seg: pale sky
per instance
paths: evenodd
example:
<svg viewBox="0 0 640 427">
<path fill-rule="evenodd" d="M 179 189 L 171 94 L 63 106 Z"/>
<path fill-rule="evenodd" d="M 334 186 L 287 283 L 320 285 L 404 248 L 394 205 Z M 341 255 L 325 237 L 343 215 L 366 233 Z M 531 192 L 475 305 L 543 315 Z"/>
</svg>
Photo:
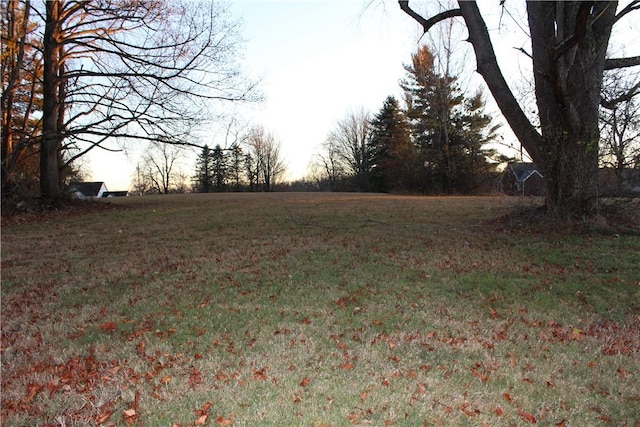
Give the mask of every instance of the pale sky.
<svg viewBox="0 0 640 427">
<path fill-rule="evenodd" d="M 249 109 L 240 108 L 239 121 L 263 126 L 280 141 L 283 155 L 288 166 L 288 179 L 298 179 L 305 175 L 312 157 L 338 120 L 354 109 L 362 107 L 374 114 L 378 112 L 388 94 L 400 97 L 398 81 L 406 75 L 403 66 L 426 38 L 421 39 L 422 28 L 400 9 L 396 0 L 237 0 L 229 2 L 231 15 L 242 21 L 242 35 L 246 41 L 241 66 L 251 78 L 261 77 L 261 89 L 266 101 Z M 517 81 L 521 72 L 520 55 L 513 47 L 522 47 L 529 50 L 524 29 L 513 24 L 518 18 L 517 7 L 509 8 L 513 18 L 505 14 L 500 22 L 501 9 L 497 0 L 487 0 L 480 3 L 507 80 Z M 140 154 L 133 146 L 124 154 L 113 154 L 100 150 L 91 154 L 87 162 L 92 180 L 105 182 L 110 191 L 129 189 Z M 472 90 L 482 84 L 481 78 L 472 72 L 475 67 L 475 58 L 467 43 L 460 42 L 469 53 L 462 59 L 470 68 L 468 88 Z M 213 128 L 201 130 L 202 144 L 224 144 L 222 130 Z M 194 174 L 195 151 L 186 155 L 182 167 L 188 175 Z M 410 4 L 420 13 L 432 1 L 416 0 Z M 505 142 L 517 144 L 511 133 L 504 128 Z M 485 90 L 489 109 L 496 111 L 489 93 Z M 463 28 L 460 40 L 467 36 Z"/>
</svg>

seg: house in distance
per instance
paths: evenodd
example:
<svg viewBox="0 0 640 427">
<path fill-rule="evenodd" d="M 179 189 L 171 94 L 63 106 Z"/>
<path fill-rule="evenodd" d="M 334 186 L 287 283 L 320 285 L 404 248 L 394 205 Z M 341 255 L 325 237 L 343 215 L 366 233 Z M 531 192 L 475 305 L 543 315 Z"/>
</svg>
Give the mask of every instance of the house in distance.
<svg viewBox="0 0 640 427">
<path fill-rule="evenodd" d="M 126 197 L 128 193 L 127 191 L 108 191 L 105 182 L 71 182 L 69 185 L 69 190 L 72 195 L 79 199 L 90 199 L 110 197 Z"/>
<path fill-rule="evenodd" d="M 506 194 L 510 195 L 529 196 L 544 196 L 544 187 L 543 176 L 538 170 L 534 163 L 520 162 L 522 163 L 510 163 L 504 171 L 500 181 L 500 190 Z"/>
</svg>

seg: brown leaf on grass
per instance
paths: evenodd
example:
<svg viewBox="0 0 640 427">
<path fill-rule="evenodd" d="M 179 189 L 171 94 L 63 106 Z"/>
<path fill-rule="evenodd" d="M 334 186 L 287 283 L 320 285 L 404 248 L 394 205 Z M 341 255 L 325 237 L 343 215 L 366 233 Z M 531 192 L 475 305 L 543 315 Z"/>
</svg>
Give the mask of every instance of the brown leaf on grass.
<svg viewBox="0 0 640 427">
<path fill-rule="evenodd" d="M 33 400 L 36 395 L 37 394 L 41 391 L 42 387 L 42 386 L 36 383 L 29 383 L 31 384 L 27 384 L 27 390 L 29 394 L 28 393 L 27 401 L 29 402 Z"/>
<path fill-rule="evenodd" d="M 211 408 L 212 404 L 210 401 L 206 401 L 200 409 L 198 409 L 194 410 L 195 415 L 198 416 L 207 415 L 210 408 Z"/>
<path fill-rule="evenodd" d="M 307 377 L 306 377 L 298 384 L 302 387 L 305 387 L 309 385 L 310 381 L 311 380 Z"/>
<path fill-rule="evenodd" d="M 112 411 L 105 411 L 94 418 L 96 424 L 99 425 L 107 422 L 110 418 L 112 414 Z"/>
<path fill-rule="evenodd" d="M 123 410 L 123 415 L 128 418 L 132 418 L 132 417 L 136 416 L 136 411 L 133 409 L 129 409 L 124 411 Z"/>
<path fill-rule="evenodd" d="M 115 322 L 105 322 L 98 327 L 101 331 L 106 332 L 114 332 L 117 328 L 117 326 Z"/>
<path fill-rule="evenodd" d="M 499 315 L 497 311 L 492 307 L 490 307 L 489 310 L 489 314 L 490 318 L 495 319 L 499 318 Z"/>
<path fill-rule="evenodd" d="M 136 346 L 136 351 L 137 355 L 141 356 L 145 356 L 145 347 L 146 345 L 144 341 L 139 341 Z"/>
<path fill-rule="evenodd" d="M 531 414 L 527 413 L 523 411 L 519 410 L 517 414 L 521 417 L 525 419 L 527 421 L 532 424 L 536 424 L 537 422 L 536 417 Z"/>
<path fill-rule="evenodd" d="M 225 418 L 222 416 L 218 416 L 215 421 L 216 421 L 216 424 L 224 426 L 232 425 L 234 421 L 235 415 L 233 412 L 229 417 L 230 418 Z"/>
<path fill-rule="evenodd" d="M 267 376 L 266 373 L 267 367 L 264 367 L 258 370 L 253 370 L 253 379 L 257 381 L 265 381 L 267 380 Z"/>
<path fill-rule="evenodd" d="M 205 425 L 208 415 L 202 415 L 197 419 L 195 420 L 194 424 L 197 426 L 201 426 Z"/>
<path fill-rule="evenodd" d="M 626 377 L 631 375 L 629 372 L 619 367 L 616 371 L 616 372 L 620 377 L 621 379 L 625 379 Z"/>
</svg>

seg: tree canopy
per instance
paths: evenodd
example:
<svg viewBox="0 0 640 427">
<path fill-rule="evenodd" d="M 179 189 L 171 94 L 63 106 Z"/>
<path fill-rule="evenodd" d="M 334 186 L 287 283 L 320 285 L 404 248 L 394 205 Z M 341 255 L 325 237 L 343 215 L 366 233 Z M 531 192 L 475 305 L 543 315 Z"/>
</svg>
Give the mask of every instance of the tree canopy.
<svg viewBox="0 0 640 427">
<path fill-rule="evenodd" d="M 91 2 L 76 0 L 54 0 L 35 5 L 28 1 L 12 0 L 13 10 L 21 10 L 26 22 L 33 23 L 33 44 L 41 46 L 41 85 L 32 85 L 31 90 L 41 99 L 40 178 L 41 196 L 55 198 L 61 195 L 64 169 L 86 153 L 95 149 L 118 150 L 123 141 L 146 141 L 182 145 L 192 144 L 190 133 L 199 123 L 211 117 L 210 110 L 217 103 L 251 100 L 254 94 L 255 84 L 241 75 L 235 56 L 240 42 L 237 24 L 229 18 L 225 6 L 216 1 L 206 2 L 173 1 L 133 2 L 118 0 Z M 20 31 L 7 31 L 6 35 L 13 44 L 20 45 L 26 37 L 23 24 Z M 3 141 L 3 169 L 10 159 L 12 145 Z M 19 48 L 12 54 L 16 61 L 21 61 Z"/>
</svg>

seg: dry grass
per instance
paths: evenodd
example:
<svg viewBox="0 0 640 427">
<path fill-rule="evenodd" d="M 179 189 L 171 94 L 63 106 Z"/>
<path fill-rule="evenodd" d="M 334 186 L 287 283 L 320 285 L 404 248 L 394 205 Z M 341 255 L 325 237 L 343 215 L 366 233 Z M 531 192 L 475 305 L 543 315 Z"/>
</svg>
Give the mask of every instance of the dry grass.
<svg viewBox="0 0 640 427">
<path fill-rule="evenodd" d="M 2 228 L 2 423 L 8 426 L 35 425 L 503 425 L 640 425 L 640 274 L 640 244 L 638 236 L 534 231 L 497 231 L 486 222 L 507 213 L 515 201 L 507 198 L 432 198 L 350 194 L 222 194 L 134 198 L 115 201 L 127 207 L 73 215 L 54 215 L 44 220 L 6 224 Z"/>
</svg>

